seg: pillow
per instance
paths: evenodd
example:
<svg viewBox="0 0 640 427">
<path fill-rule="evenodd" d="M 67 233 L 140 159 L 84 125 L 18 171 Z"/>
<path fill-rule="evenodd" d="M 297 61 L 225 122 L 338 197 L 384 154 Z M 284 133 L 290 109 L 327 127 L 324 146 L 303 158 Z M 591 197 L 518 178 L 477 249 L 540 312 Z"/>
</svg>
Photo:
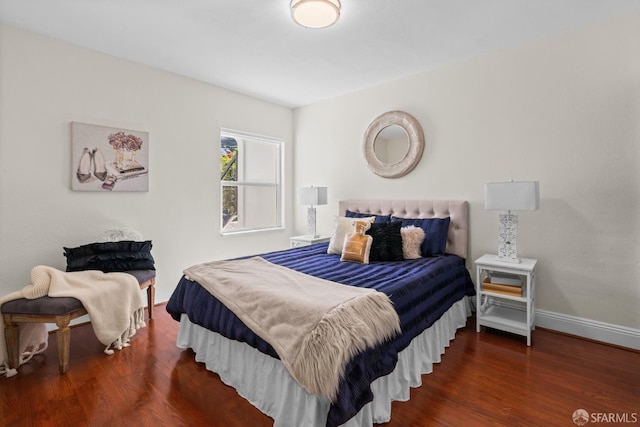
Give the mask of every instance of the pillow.
<svg viewBox="0 0 640 427">
<path fill-rule="evenodd" d="M 102 242 L 125 241 L 144 241 L 142 234 L 135 230 L 124 227 L 119 228 L 115 228 L 107 230 L 100 235 L 95 242 Z"/>
<path fill-rule="evenodd" d="M 74 248 L 68 248 L 64 247 L 64 255 L 67 259 L 67 266 L 66 271 L 98 270 L 105 272 L 118 272 L 134 270 L 155 270 L 154 260 L 151 254 L 152 241 L 117 241 L 115 242 L 100 242 L 92 243 Z"/>
<path fill-rule="evenodd" d="M 358 221 L 374 222 L 375 217 L 359 218 L 360 219 L 336 216 L 334 223 L 334 231 L 331 237 L 327 252 L 329 254 L 334 254 L 341 255 L 346 235 L 355 231 L 355 223 Z"/>
<path fill-rule="evenodd" d="M 387 223 L 373 223 L 370 228 L 366 233 L 374 238 L 370 254 L 370 261 L 400 261 L 404 260 L 402 238 L 400 230 L 402 225 L 401 220 Z"/>
<path fill-rule="evenodd" d="M 404 259 L 418 259 L 422 257 L 421 246 L 425 238 L 425 233 L 422 228 L 411 225 L 412 226 L 402 227 L 401 230 L 403 253 Z"/>
<path fill-rule="evenodd" d="M 390 222 L 390 215 L 375 215 L 355 212 L 348 210 L 346 210 L 345 215 L 345 217 L 360 218 L 368 218 L 372 216 L 374 216 L 375 220 L 373 221 L 376 223 L 383 223 Z"/>
<path fill-rule="evenodd" d="M 368 221 L 357 221 L 355 225 L 355 232 L 347 234 L 345 238 L 341 257 L 341 261 L 354 262 L 364 264 L 369 264 L 370 250 L 372 245 L 373 239 L 370 235 L 366 235 L 365 231 L 371 227 L 371 223 Z"/>
<path fill-rule="evenodd" d="M 425 237 L 421 247 L 422 256 L 430 256 L 444 254 L 447 242 L 450 217 L 442 218 L 407 219 L 403 218 L 392 217 L 392 221 L 401 220 L 403 228 L 404 227 L 412 225 L 422 228 L 425 233 Z"/>
</svg>

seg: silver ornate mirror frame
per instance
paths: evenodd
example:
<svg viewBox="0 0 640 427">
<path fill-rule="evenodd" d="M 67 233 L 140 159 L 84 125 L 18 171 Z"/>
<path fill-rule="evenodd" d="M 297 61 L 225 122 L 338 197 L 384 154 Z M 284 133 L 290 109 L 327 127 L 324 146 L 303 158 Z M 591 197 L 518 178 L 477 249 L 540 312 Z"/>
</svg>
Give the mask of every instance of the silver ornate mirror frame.
<svg viewBox="0 0 640 427">
<path fill-rule="evenodd" d="M 423 131 L 418 121 L 408 113 L 400 111 L 391 111 L 382 114 L 372 121 L 365 133 L 363 147 L 364 155 L 369 168 L 377 175 L 387 178 L 396 178 L 401 177 L 407 174 L 416 167 L 422 156 L 425 144 Z M 377 135 L 385 128 L 394 125 L 402 127 L 407 133 L 409 140 L 409 146 L 406 154 L 398 163 L 388 164 L 381 161 L 375 156 L 374 146 Z"/>
</svg>

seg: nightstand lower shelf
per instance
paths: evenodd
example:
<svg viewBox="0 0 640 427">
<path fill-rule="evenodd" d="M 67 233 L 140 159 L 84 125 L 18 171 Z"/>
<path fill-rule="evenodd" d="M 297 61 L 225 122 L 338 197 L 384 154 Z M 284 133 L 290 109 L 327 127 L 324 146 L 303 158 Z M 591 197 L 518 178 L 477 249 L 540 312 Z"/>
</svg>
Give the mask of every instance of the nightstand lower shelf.
<svg viewBox="0 0 640 427">
<path fill-rule="evenodd" d="M 490 305 L 482 309 L 482 314 L 478 321 L 479 326 L 486 326 L 529 337 L 529 329 L 527 325 L 527 320 L 526 311 L 515 307 L 511 307 L 500 305 Z M 530 329 L 534 329 L 533 324 Z"/>
</svg>

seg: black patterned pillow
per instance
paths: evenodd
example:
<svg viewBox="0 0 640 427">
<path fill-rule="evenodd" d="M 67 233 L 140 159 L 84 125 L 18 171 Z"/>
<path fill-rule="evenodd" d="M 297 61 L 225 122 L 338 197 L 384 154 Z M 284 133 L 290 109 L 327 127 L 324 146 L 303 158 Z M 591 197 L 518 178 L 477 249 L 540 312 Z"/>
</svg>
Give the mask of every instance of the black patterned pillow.
<svg viewBox="0 0 640 427">
<path fill-rule="evenodd" d="M 400 261 L 404 260 L 403 248 L 401 231 L 402 221 L 395 221 L 386 223 L 372 223 L 370 229 L 365 233 L 373 237 L 373 241 L 369 258 L 370 262 L 377 261 Z"/>
</svg>

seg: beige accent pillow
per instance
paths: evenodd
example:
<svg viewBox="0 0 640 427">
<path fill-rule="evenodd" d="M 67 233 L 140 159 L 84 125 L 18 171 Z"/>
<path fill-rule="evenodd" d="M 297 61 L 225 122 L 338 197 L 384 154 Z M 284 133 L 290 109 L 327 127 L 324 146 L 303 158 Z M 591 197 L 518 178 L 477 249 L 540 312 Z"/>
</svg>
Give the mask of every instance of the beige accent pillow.
<svg viewBox="0 0 640 427">
<path fill-rule="evenodd" d="M 341 257 L 341 261 L 347 261 L 365 264 L 369 264 L 369 255 L 373 241 L 373 237 L 364 233 L 371 227 L 371 223 L 367 221 L 357 221 L 355 225 L 355 232 L 347 234 L 345 238 Z"/>
<path fill-rule="evenodd" d="M 335 216 L 334 225 L 334 230 L 330 240 L 327 252 L 329 254 L 341 255 L 346 235 L 355 232 L 355 223 L 358 221 L 364 221 L 372 223 L 375 219 L 375 216 L 364 218 L 356 218 Z"/>
<path fill-rule="evenodd" d="M 414 226 L 409 226 L 400 228 L 402 239 L 403 255 L 405 259 L 417 259 L 422 257 L 421 250 L 421 246 L 425 238 L 425 232 L 422 228 Z"/>
</svg>

